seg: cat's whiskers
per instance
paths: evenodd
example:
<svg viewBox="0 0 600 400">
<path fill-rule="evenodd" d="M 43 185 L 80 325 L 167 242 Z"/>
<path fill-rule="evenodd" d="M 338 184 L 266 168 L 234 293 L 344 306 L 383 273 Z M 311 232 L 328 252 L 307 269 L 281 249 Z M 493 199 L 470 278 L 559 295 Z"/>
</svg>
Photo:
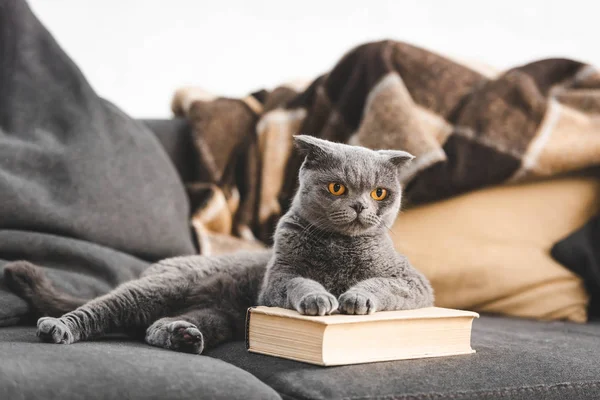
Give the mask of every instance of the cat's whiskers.
<svg viewBox="0 0 600 400">
<path fill-rule="evenodd" d="M 349 213 L 345 210 L 340 210 L 330 214 L 329 216 L 332 222 L 346 224 L 352 222 L 352 220 L 349 220 Z"/>
<path fill-rule="evenodd" d="M 321 230 L 314 236 L 309 238 L 309 239 L 312 243 L 316 243 L 318 244 L 322 243 L 324 238 L 327 236 L 327 238 L 331 237 L 331 236 L 334 232 L 329 231 L 325 230 Z"/>
<path fill-rule="evenodd" d="M 301 232 L 301 235 L 305 235 L 308 240 L 312 239 L 312 235 L 317 231 L 322 229 L 327 218 L 327 216 L 323 216 L 325 217 L 318 218 L 315 222 L 311 223 L 309 222 L 308 226 Z"/>
<path fill-rule="evenodd" d="M 318 234 L 315 240 L 319 241 L 323 241 L 321 240 L 326 238 L 325 237 L 327 234 L 327 239 L 331 237 L 332 236 L 334 232 L 330 230 L 322 229 Z"/>
<path fill-rule="evenodd" d="M 304 227 L 300 233 L 300 235 L 302 235 L 309 231 L 312 228 L 318 223 L 324 219 L 326 217 L 320 217 L 322 218 L 318 218 L 314 223 L 308 222 L 307 226 Z"/>
<path fill-rule="evenodd" d="M 397 236 L 395 232 L 393 231 L 391 227 L 388 226 L 385 222 L 383 218 L 379 217 L 381 221 L 380 223 L 394 236 Z"/>
<path fill-rule="evenodd" d="M 305 232 L 304 237 L 305 235 L 305 239 L 310 240 L 314 239 L 314 236 L 320 232 L 322 227 L 322 225 L 320 224 L 312 224 L 310 229 L 309 230 Z"/>
</svg>

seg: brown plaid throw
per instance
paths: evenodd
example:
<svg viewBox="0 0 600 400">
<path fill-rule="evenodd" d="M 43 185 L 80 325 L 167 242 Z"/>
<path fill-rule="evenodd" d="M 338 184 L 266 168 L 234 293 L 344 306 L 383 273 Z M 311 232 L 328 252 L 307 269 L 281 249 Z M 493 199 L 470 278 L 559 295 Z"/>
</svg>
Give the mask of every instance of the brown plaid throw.
<svg viewBox="0 0 600 400">
<path fill-rule="evenodd" d="M 301 162 L 292 145 L 292 135 L 301 133 L 376 149 L 403 149 L 417 157 L 403 177 L 406 201 L 415 204 L 437 200 L 488 185 L 552 176 L 590 167 L 600 162 L 600 73 L 592 66 L 566 59 L 541 60 L 497 74 L 484 74 L 442 56 L 401 42 L 383 41 L 362 45 L 348 52 L 329 73 L 319 77 L 303 90 L 290 86 L 256 92 L 244 99 L 213 98 L 190 88 L 178 90 L 173 101 L 173 111 L 188 118 L 193 125 L 198 155 L 198 182 L 188 185 L 195 211 L 193 221 L 198 230 L 203 253 L 214 253 L 231 246 L 254 246 L 254 237 L 268 244 L 277 220 L 286 209 L 295 189 L 297 171 Z"/>
</svg>

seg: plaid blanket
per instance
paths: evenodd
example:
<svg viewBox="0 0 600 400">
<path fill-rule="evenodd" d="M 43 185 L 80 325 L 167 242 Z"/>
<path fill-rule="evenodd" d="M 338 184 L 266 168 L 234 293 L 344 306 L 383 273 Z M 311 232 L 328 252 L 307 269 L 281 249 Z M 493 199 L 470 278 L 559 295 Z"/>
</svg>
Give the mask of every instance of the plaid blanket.
<svg viewBox="0 0 600 400">
<path fill-rule="evenodd" d="M 291 136 L 300 133 L 376 149 L 403 149 L 415 155 L 416 159 L 402 177 L 407 205 L 414 205 L 437 200 L 489 185 L 547 177 L 584 169 L 600 162 L 600 73 L 592 66 L 568 59 L 545 59 L 498 73 L 483 71 L 420 48 L 396 41 L 382 41 L 362 45 L 351 50 L 327 73 L 318 77 L 307 86 L 283 85 L 273 90 L 261 90 L 242 99 L 214 97 L 197 88 L 184 88 L 177 91 L 172 103 L 174 114 L 188 118 L 194 128 L 194 137 L 198 155 L 198 182 L 189 184 L 188 189 L 194 210 L 193 220 L 203 253 L 216 253 L 232 246 L 251 247 L 270 242 L 276 221 L 288 207 L 296 186 L 297 171 L 302 161 L 293 149 Z"/>
</svg>

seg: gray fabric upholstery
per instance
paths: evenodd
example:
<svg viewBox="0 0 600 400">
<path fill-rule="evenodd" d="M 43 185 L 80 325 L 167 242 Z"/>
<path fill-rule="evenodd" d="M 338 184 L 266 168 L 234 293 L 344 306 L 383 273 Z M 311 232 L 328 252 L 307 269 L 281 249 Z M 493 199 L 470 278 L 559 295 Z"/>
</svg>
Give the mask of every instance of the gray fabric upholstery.
<svg viewBox="0 0 600 400">
<path fill-rule="evenodd" d="M 199 157 L 193 143 L 192 130 L 190 125 L 186 119 L 177 117 L 170 119 L 145 119 L 140 121 L 152 131 L 159 141 L 176 168 L 181 179 L 184 183 L 189 182 L 194 182 L 198 180 L 198 172 L 197 168 L 198 164 L 197 158 Z"/>
<path fill-rule="evenodd" d="M 477 352 L 473 355 L 324 368 L 265 356 L 247 353 L 243 343 L 230 343 L 213 350 L 209 354 L 249 371 L 279 392 L 283 398 L 298 399 L 478 399 L 544 399 L 555 400 L 600 399 L 600 323 L 581 325 L 565 323 L 547 323 L 496 317 L 483 317 L 474 323 L 472 343 Z"/>
<path fill-rule="evenodd" d="M 250 374 L 229 364 L 209 357 L 178 353 L 148 346 L 142 343 L 107 340 L 80 343 L 72 346 L 62 346 L 38 342 L 34 328 L 10 327 L 0 329 L 0 399 L 46 400 L 51 399 L 69 400 L 80 399 L 92 400 L 101 399 L 145 400 L 190 399 L 257 400 L 280 399 L 279 394 Z"/>
<path fill-rule="evenodd" d="M 150 347 L 142 343 L 115 339 L 108 339 L 65 346 L 38 343 L 34 328 L 12 327 L 0 329 L 0 399 L 22 398 L 26 399 L 57 398 L 66 399 L 158 399 L 175 398 L 230 399 L 277 398 L 276 393 L 257 379 L 270 386 L 285 399 L 382 399 L 528 399 L 571 400 L 600 398 L 600 322 L 583 325 L 556 322 L 550 323 L 487 316 L 475 321 L 472 344 L 477 351 L 474 355 L 380 363 L 326 368 L 246 352 L 243 342 L 229 343 L 211 351 L 205 356 L 193 356 Z"/>
</svg>

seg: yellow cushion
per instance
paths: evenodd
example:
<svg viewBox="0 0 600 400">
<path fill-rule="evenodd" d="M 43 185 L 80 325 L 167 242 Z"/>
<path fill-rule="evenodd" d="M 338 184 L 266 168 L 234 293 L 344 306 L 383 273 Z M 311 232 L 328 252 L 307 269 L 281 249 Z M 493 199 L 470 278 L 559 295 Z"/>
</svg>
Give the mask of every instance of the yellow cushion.
<svg viewBox="0 0 600 400">
<path fill-rule="evenodd" d="M 502 186 L 481 190 L 447 200 L 411 209 L 401 214 L 392 231 L 397 249 L 409 257 L 412 263 L 430 279 L 436 293 L 437 306 L 548 320 L 563 319 L 579 322 L 586 322 L 588 298 L 581 279 L 551 258 L 550 251 L 552 245 L 581 226 L 598 211 L 600 196 L 600 185 L 596 179 L 588 177 L 570 177 L 513 186 Z"/>
</svg>

